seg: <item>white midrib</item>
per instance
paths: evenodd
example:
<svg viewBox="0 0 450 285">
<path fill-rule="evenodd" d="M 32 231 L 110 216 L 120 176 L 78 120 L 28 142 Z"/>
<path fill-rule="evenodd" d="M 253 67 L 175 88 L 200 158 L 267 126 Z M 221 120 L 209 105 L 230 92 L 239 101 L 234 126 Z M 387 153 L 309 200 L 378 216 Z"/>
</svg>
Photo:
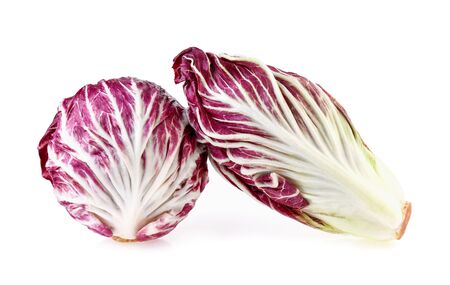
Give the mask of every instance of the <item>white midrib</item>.
<svg viewBox="0 0 450 285">
<path fill-rule="evenodd" d="M 175 158 L 181 143 L 181 138 L 170 156 L 164 158 L 161 162 L 159 171 L 156 174 L 155 169 L 148 169 L 152 159 L 162 158 L 164 154 L 158 155 L 152 152 L 152 146 L 146 145 L 152 142 L 151 134 L 153 130 L 160 122 L 165 102 L 160 101 L 158 105 L 159 109 L 158 116 L 149 128 L 148 135 L 142 140 L 144 124 L 149 117 L 155 102 L 158 98 L 159 94 L 153 94 L 150 102 L 147 107 L 147 111 L 144 113 L 141 90 L 138 89 L 134 81 L 132 86 L 133 90 L 129 90 L 126 86 L 122 85 L 135 99 L 133 120 L 134 128 L 132 137 L 127 137 L 132 146 L 131 148 L 132 152 L 127 156 L 131 157 L 131 171 L 130 175 L 131 185 L 129 191 L 125 191 L 124 204 L 123 208 L 119 209 L 117 216 L 114 220 L 113 229 L 114 235 L 118 236 L 125 239 L 135 239 L 138 231 L 144 226 L 143 221 L 147 222 L 160 214 L 158 210 L 165 204 L 172 194 L 173 186 L 177 185 L 176 180 L 181 179 L 176 170 Z M 117 118 L 119 125 L 125 130 L 124 123 L 115 103 L 112 108 L 116 108 Z M 145 151 L 150 152 L 150 156 L 146 155 L 146 169 L 141 168 L 141 156 Z M 167 144 L 171 137 L 166 137 L 167 141 L 157 143 Z M 152 176 L 143 175 L 144 170 Z M 110 100 L 115 100 L 111 95 Z M 171 132 L 166 132 L 168 136 Z M 127 133 L 121 135 L 128 135 Z"/>
<path fill-rule="evenodd" d="M 344 169 L 339 162 L 319 151 L 307 140 L 300 140 L 298 136 L 288 131 L 276 122 L 264 116 L 255 116 L 259 112 L 253 112 L 249 109 L 250 112 L 243 112 L 243 114 L 251 118 L 255 121 L 260 123 L 269 133 L 278 139 L 289 151 L 294 156 L 300 152 L 303 158 L 295 157 L 293 158 L 313 164 L 316 169 L 320 169 L 330 177 L 324 179 L 338 181 L 344 190 L 348 190 L 350 195 L 366 201 L 363 205 L 372 208 L 366 211 L 369 216 L 383 224 L 386 221 L 392 221 L 392 215 L 395 215 L 396 206 L 385 208 L 386 202 L 390 200 L 390 196 L 383 197 L 382 189 L 374 189 L 373 185 L 367 183 L 351 170 Z M 199 123 L 203 131 L 209 136 L 214 138 L 215 134 L 207 130 L 199 119 Z M 205 138 L 208 142 L 218 146 L 215 141 Z M 261 151 L 261 149 L 254 147 L 253 151 Z M 223 135 L 215 137 L 223 140 Z M 247 148 L 251 148 L 253 145 L 248 143 Z M 390 208 L 394 211 L 389 213 Z M 302 181 L 298 181 L 300 186 Z M 239 163 L 239 160 L 233 161 Z M 232 142 L 229 146 L 234 145 Z M 296 172 L 293 168 L 291 171 Z M 307 211 L 307 207 L 303 210 Z M 240 107 L 242 112 L 242 105 Z M 377 213 L 380 215 L 373 215 Z M 382 216 L 385 214 L 387 217 Z M 271 155 L 271 153 L 266 154 Z"/>
<path fill-rule="evenodd" d="M 285 142 L 285 145 L 292 149 L 292 153 L 301 153 L 304 157 L 306 161 L 314 165 L 319 169 L 321 169 L 336 181 L 342 185 L 342 189 L 347 191 L 350 195 L 366 202 L 361 205 L 368 208 L 365 212 L 375 220 L 382 224 L 389 223 L 385 225 L 392 228 L 392 225 L 388 222 L 393 220 L 397 213 L 398 205 L 392 200 L 390 195 L 385 195 L 385 189 L 375 189 L 374 187 L 382 185 L 375 185 L 368 183 L 352 170 L 345 168 L 333 157 L 328 156 L 316 148 L 311 141 L 304 139 L 302 141 L 298 135 L 288 131 L 276 122 L 264 116 L 254 117 L 260 112 L 249 112 L 245 115 L 252 117 L 257 122 L 262 122 L 261 125 L 270 130 L 269 133 L 277 138 L 281 142 Z M 307 211 L 307 207 L 303 210 Z"/>
<path fill-rule="evenodd" d="M 137 87 L 134 81 L 132 81 L 132 90 L 129 90 L 126 86 L 121 83 L 122 87 L 135 99 L 134 103 L 133 122 L 134 126 L 133 131 L 133 139 L 129 138 L 132 146 L 131 162 L 132 170 L 130 174 L 131 188 L 126 193 L 124 206 L 121 210 L 118 217 L 115 219 L 114 232 L 115 235 L 125 239 L 135 239 L 139 224 L 142 218 L 142 215 L 140 207 L 140 194 L 142 173 L 140 148 L 142 141 L 142 136 L 143 120 L 145 120 L 145 116 L 143 116 L 142 101 L 141 97 L 142 93 Z M 121 125 L 120 128 L 126 131 L 122 117 L 117 109 L 117 104 L 113 103 L 113 108 L 116 109 L 116 117 Z M 109 101 L 115 101 L 113 96 L 111 96 Z M 107 89 L 106 83 L 104 84 L 106 91 Z"/>
<path fill-rule="evenodd" d="M 146 149 L 147 144 L 151 139 L 151 134 L 154 124 L 158 124 L 160 117 L 160 113 L 154 123 L 149 128 L 149 132 L 144 141 L 142 140 L 143 132 L 143 128 L 146 120 L 149 116 L 155 102 L 157 94 L 153 94 L 151 101 L 144 115 L 142 96 L 142 91 L 138 89 L 134 80 L 132 80 L 132 91 L 121 83 L 122 87 L 134 98 L 133 122 L 134 126 L 132 135 L 133 139 L 127 133 L 122 132 L 122 136 L 126 135 L 131 143 L 131 147 L 132 153 L 128 154 L 131 159 L 131 165 L 132 169 L 130 174 L 131 187 L 125 194 L 124 203 L 124 207 L 119 211 L 118 216 L 115 220 L 114 229 L 114 234 L 122 238 L 129 239 L 135 239 L 137 233 L 140 229 L 142 221 L 149 215 L 146 209 L 147 203 L 143 202 L 144 197 L 152 188 L 146 187 L 142 187 L 145 182 L 141 165 L 141 157 L 143 152 L 147 151 L 151 151 L 151 147 Z M 114 99 L 105 83 L 105 90 L 106 90 L 115 110 L 117 119 L 121 129 L 126 130 L 121 116 Z M 152 161 L 147 161 L 146 169 Z M 148 168 L 146 171 L 150 171 Z"/>
</svg>

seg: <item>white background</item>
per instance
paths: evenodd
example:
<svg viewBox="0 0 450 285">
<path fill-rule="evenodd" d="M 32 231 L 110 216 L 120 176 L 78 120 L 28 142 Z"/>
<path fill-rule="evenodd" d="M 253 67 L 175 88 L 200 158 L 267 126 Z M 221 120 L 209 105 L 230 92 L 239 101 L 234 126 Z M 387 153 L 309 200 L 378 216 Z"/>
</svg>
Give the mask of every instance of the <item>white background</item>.
<svg viewBox="0 0 450 285">
<path fill-rule="evenodd" d="M 393 1 L 369 3 L 340 1 L 328 2 L 273 1 L 248 3 L 242 0 L 217 2 L 171 1 L 104 1 L 2 1 L 0 5 L 0 198 L 0 284 L 156 284 L 417 284 L 449 284 L 448 265 L 449 246 L 450 153 L 449 126 L 450 80 L 450 10 L 443 1 Z M 71 219 L 54 198 L 50 183 L 40 177 L 37 143 L 51 121 L 61 100 L 72 95 L 85 84 L 94 83 L 103 78 L 134 76 L 156 82 L 185 104 L 181 87 L 173 83 L 172 60 L 181 50 L 195 45 L 207 51 L 252 56 L 284 69 L 294 71 L 320 83 L 345 106 L 360 133 L 371 148 L 396 174 L 413 206 L 413 215 L 403 240 L 386 243 L 377 243 L 345 236 L 327 234 L 308 228 L 261 205 L 229 185 L 210 168 L 210 182 L 189 217 L 170 234 L 162 239 L 147 243 L 120 244 L 92 233 Z"/>
</svg>

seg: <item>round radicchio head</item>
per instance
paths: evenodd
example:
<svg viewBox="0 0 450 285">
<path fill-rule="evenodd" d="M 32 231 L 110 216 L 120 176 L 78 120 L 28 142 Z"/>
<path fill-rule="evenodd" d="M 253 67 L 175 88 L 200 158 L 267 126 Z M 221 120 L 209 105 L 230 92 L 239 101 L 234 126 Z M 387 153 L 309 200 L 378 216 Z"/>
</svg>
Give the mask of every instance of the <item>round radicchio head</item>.
<svg viewBox="0 0 450 285">
<path fill-rule="evenodd" d="M 191 210 L 207 182 L 206 153 L 204 147 L 197 142 L 192 129 L 188 124 L 182 106 L 163 89 L 155 84 L 133 78 L 121 78 L 101 81 L 96 84 L 84 86 L 72 97 L 66 99 L 62 102 L 52 123 L 41 140 L 38 147 L 41 160 L 42 176 L 52 182 L 57 199 L 73 218 L 97 233 L 121 241 L 141 241 L 160 237 L 170 232 Z"/>
</svg>

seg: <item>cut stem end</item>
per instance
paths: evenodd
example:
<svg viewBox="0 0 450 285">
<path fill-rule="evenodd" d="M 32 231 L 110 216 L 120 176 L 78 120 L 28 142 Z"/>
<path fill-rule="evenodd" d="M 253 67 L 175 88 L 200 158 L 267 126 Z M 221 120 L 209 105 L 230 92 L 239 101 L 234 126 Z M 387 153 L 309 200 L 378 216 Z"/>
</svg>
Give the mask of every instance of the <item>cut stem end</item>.
<svg viewBox="0 0 450 285">
<path fill-rule="evenodd" d="M 396 234 L 396 238 L 397 240 L 401 239 L 405 231 L 409 221 L 411 215 L 412 207 L 410 202 L 405 202 L 402 212 L 403 212 L 403 220 L 401 225 L 397 231 Z"/>
<path fill-rule="evenodd" d="M 118 242 L 125 243 L 140 242 L 140 240 L 134 239 L 127 239 L 116 236 L 112 236 L 111 238 L 116 241 Z"/>
</svg>

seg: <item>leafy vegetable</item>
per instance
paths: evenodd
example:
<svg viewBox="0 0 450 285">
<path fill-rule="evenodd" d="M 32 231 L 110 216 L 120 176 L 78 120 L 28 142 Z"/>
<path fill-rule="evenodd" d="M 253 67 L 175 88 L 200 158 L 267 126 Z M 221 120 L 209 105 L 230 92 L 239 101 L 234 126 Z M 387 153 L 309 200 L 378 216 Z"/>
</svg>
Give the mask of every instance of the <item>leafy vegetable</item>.
<svg viewBox="0 0 450 285">
<path fill-rule="evenodd" d="M 400 238 L 408 221 L 411 207 L 404 199 L 399 185 L 392 174 L 373 154 L 364 143 L 341 105 L 320 86 L 299 75 L 272 67 L 250 58 L 206 53 L 197 48 L 188 48 L 174 59 L 175 83 L 184 82 L 184 90 L 189 103 L 188 117 L 201 141 L 207 144 L 212 165 L 233 185 L 281 213 L 313 227 L 324 230 L 383 240 Z"/>
<path fill-rule="evenodd" d="M 58 202 L 64 206 L 72 217 L 99 234 L 122 241 L 143 240 L 158 238 L 170 232 L 188 214 L 207 182 L 206 153 L 204 147 L 198 144 L 184 114 L 182 107 L 160 87 L 152 83 L 132 78 L 101 80 L 98 84 L 84 86 L 72 97 L 65 99 L 60 106 L 54 120 L 39 144 L 39 153 L 41 160 L 42 176 L 52 182 Z"/>
</svg>

